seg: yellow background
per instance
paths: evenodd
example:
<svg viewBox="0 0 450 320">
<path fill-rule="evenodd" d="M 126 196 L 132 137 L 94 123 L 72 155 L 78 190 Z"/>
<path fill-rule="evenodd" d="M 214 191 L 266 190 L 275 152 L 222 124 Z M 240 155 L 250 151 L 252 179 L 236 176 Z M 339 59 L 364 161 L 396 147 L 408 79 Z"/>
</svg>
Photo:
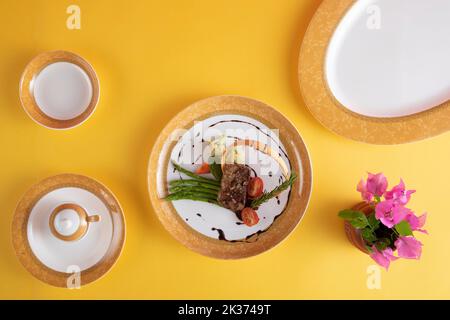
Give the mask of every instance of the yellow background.
<svg viewBox="0 0 450 320">
<path fill-rule="evenodd" d="M 298 90 L 297 61 L 301 41 L 307 26 L 320 1 L 306 0 L 242 0 L 62 1 L 48 0 L 12 1 L 0 0 L 0 199 L 1 209 L 0 232 L 0 298 L 256 298 L 376 298 L 450 298 L 450 190 L 450 133 L 421 142 L 397 146 L 376 146 L 354 142 L 330 133 L 313 118 L 304 105 Z M 309 148 L 314 170 L 314 184 L 311 202 L 304 219 L 292 235 L 278 247 L 257 257 L 238 261 L 221 261 L 201 256 L 183 247 L 164 230 L 153 212 L 146 190 L 146 163 L 153 143 L 163 127 L 177 112 L 198 99 L 221 94 L 237 94 L 256 98 L 274 106 L 294 122 Z M 33 278 L 17 261 L 11 245 L 10 228 L 15 205 L 27 188 L 45 177 L 64 172 L 80 173 L 98 179 L 113 190 L 123 206 L 127 222 L 127 240 L 123 254 L 113 269 L 103 278 L 78 290 L 53 288 Z M 403 176 L 408 186 L 418 189 L 410 206 L 420 212 L 429 211 L 428 236 L 419 236 L 424 244 L 422 261 L 396 261 L 388 272 L 382 271 L 381 290 L 368 290 L 366 269 L 373 262 L 349 244 L 345 237 L 342 222 L 335 216 L 338 211 L 359 201 L 354 185 L 366 171 L 383 171 L 394 184 Z M 38 53 L 56 49 L 70 50 L 80 54 L 93 64 L 101 81 L 101 99 L 95 114 L 80 127 L 66 131 L 53 131 L 35 124 L 22 110 L 18 97 L 19 78 L 27 62 Z M 79 4 L 82 13 L 81 30 L 68 30 L 66 9 L 71 3 Z"/>
</svg>

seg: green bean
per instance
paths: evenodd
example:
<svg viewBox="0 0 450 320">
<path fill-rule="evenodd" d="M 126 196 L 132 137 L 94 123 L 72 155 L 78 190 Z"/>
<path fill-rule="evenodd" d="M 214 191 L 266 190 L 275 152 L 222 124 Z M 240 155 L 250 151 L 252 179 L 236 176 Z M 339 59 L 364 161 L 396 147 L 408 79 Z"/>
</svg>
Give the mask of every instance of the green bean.
<svg viewBox="0 0 450 320">
<path fill-rule="evenodd" d="M 190 179 L 184 179 L 182 180 L 174 180 L 169 182 L 169 185 L 174 186 L 183 185 L 187 185 L 200 186 L 209 188 L 214 189 L 220 189 L 220 186 L 215 184 L 212 184 L 208 182 L 206 182 Z"/>
<path fill-rule="evenodd" d="M 169 190 L 173 193 L 179 192 L 183 192 L 194 193 L 198 192 L 205 193 L 213 195 L 217 198 L 218 192 L 220 191 L 202 187 L 192 186 L 175 186 L 177 187 L 173 187 Z"/>
<path fill-rule="evenodd" d="M 172 162 L 172 163 L 176 170 L 180 171 L 179 172 L 184 174 L 196 180 L 200 181 L 205 182 L 219 186 L 220 184 L 220 182 L 219 181 L 203 177 L 194 173 L 189 171 L 189 170 L 183 168 L 179 165 L 174 162 Z"/>
</svg>

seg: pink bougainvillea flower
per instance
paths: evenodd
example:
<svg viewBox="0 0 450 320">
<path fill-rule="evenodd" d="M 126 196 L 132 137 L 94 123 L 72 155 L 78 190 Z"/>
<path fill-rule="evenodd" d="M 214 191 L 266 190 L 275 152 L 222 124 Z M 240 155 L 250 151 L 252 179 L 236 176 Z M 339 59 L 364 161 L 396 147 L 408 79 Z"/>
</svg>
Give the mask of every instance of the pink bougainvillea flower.
<svg viewBox="0 0 450 320">
<path fill-rule="evenodd" d="M 363 200 L 369 203 L 371 202 L 373 198 L 373 194 L 367 191 L 367 186 L 366 182 L 362 179 L 361 179 L 357 186 L 357 191 L 360 192 Z"/>
<path fill-rule="evenodd" d="M 386 177 L 381 173 L 374 174 L 370 173 L 368 173 L 367 186 L 366 184 L 367 191 L 377 197 L 381 197 L 385 192 L 387 188 L 388 184 Z"/>
<path fill-rule="evenodd" d="M 429 233 L 426 230 L 422 229 L 425 224 L 427 215 L 426 213 L 418 217 L 412 212 L 410 212 L 405 218 L 405 219 L 409 224 L 411 228 L 412 231 L 417 231 L 427 234 Z"/>
<path fill-rule="evenodd" d="M 372 252 L 370 256 L 373 260 L 381 266 L 388 270 L 391 261 L 398 259 L 398 257 L 395 257 L 391 248 L 387 248 L 383 251 L 379 251 L 375 246 L 372 246 Z"/>
<path fill-rule="evenodd" d="M 402 179 L 401 179 L 399 184 L 395 186 L 390 190 L 386 191 L 385 196 L 384 194 L 386 200 L 392 200 L 396 203 L 398 204 L 405 205 L 409 202 L 411 195 L 416 191 L 414 190 L 405 190 L 405 185 Z"/>
<path fill-rule="evenodd" d="M 362 199 L 367 202 L 371 202 L 374 197 L 381 197 L 385 192 L 387 188 L 388 183 L 386 177 L 381 173 L 373 174 L 368 172 L 368 178 L 365 182 L 362 178 L 357 186 L 357 191 L 361 193 Z"/>
<path fill-rule="evenodd" d="M 413 237 L 411 236 L 401 236 L 395 241 L 395 245 L 398 251 L 398 256 L 402 258 L 411 259 L 419 259 L 421 255 L 422 247 L 422 243 Z"/>
<path fill-rule="evenodd" d="M 385 200 L 377 204 L 375 210 L 375 217 L 383 223 L 383 224 L 389 228 L 391 228 L 398 223 L 406 218 L 406 217 L 411 211 L 411 210 L 403 206 L 397 204 L 392 200 Z"/>
</svg>

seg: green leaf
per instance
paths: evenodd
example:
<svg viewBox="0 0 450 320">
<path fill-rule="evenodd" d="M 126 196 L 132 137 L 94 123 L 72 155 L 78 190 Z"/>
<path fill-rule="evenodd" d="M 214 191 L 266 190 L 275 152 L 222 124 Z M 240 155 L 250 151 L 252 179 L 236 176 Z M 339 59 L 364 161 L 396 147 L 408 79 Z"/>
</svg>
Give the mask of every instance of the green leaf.
<svg viewBox="0 0 450 320">
<path fill-rule="evenodd" d="M 358 229 L 362 229 L 368 226 L 369 224 L 366 216 L 361 212 L 348 209 L 347 210 L 343 210 L 339 212 L 338 216 L 346 220 L 354 227 Z"/>
<path fill-rule="evenodd" d="M 364 214 L 362 212 L 348 209 L 344 209 L 346 210 L 341 210 L 338 215 L 340 217 L 346 220 L 352 220 Z"/>
<path fill-rule="evenodd" d="M 395 226 L 395 230 L 402 236 L 408 236 L 413 235 L 410 225 L 407 221 L 402 221 L 396 225 Z"/>
<path fill-rule="evenodd" d="M 222 178 L 223 173 L 222 172 L 221 165 L 216 163 L 217 162 L 213 162 L 209 164 L 210 171 L 213 176 L 214 176 L 216 180 L 220 181 Z"/>
<path fill-rule="evenodd" d="M 379 227 L 380 223 L 380 221 L 375 217 L 375 213 L 372 213 L 367 217 L 369 225 L 370 225 L 374 232 Z"/>
<path fill-rule="evenodd" d="M 377 249 L 381 251 L 387 248 L 391 243 L 391 241 L 387 238 L 382 238 L 377 241 L 375 245 Z"/>
<path fill-rule="evenodd" d="M 362 216 L 358 218 L 351 221 L 350 220 L 350 224 L 354 227 L 358 229 L 361 229 L 367 226 L 368 225 L 367 218 L 364 216 Z"/>
<path fill-rule="evenodd" d="M 366 242 L 371 243 L 376 241 L 377 239 L 377 238 L 373 231 L 369 228 L 365 228 L 361 230 L 361 235 Z"/>
</svg>

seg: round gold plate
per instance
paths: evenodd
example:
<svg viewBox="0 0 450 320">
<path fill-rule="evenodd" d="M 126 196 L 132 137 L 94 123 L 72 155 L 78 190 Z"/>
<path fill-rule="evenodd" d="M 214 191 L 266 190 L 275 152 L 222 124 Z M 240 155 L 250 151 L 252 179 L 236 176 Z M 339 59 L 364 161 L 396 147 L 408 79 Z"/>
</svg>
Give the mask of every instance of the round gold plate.
<svg viewBox="0 0 450 320">
<path fill-rule="evenodd" d="M 150 197 L 153 207 L 161 222 L 171 235 L 188 248 L 201 254 L 212 257 L 226 259 L 236 259 L 254 256 L 270 249 L 279 243 L 291 233 L 303 217 L 309 201 L 312 183 L 312 170 L 307 149 L 299 133 L 290 121 L 272 107 L 262 102 L 248 98 L 237 96 L 219 96 L 205 99 L 192 104 L 179 113 L 168 123 L 159 136 L 154 146 L 150 156 L 148 168 L 148 185 Z M 230 242 L 212 238 L 199 233 L 186 224 L 176 211 L 172 203 L 164 200 L 159 196 L 167 193 L 167 182 L 166 175 L 171 152 L 176 143 L 169 138 L 176 129 L 189 129 L 196 122 L 214 116 L 224 114 L 234 114 L 248 116 L 263 123 L 272 129 L 278 129 L 281 141 L 284 145 L 291 162 L 293 170 L 299 173 L 299 177 L 292 187 L 291 194 L 284 213 L 277 218 L 266 232 L 260 234 L 255 242 Z"/>
<path fill-rule="evenodd" d="M 95 71 L 89 63 L 81 57 L 73 53 L 66 51 L 52 51 L 42 53 L 32 59 L 26 67 L 22 75 L 19 88 L 19 93 L 22 106 L 28 115 L 36 122 L 46 127 L 54 129 L 66 129 L 74 127 L 82 123 L 90 117 L 97 105 L 99 98 L 100 90 L 99 81 Z M 43 112 L 36 103 L 33 92 L 33 81 L 42 70 L 47 66 L 57 62 L 70 62 L 80 67 L 89 77 L 92 87 L 92 98 L 87 108 L 79 115 L 71 119 L 63 120 L 52 118 Z"/>
<path fill-rule="evenodd" d="M 12 225 L 12 240 L 14 249 L 17 256 L 22 265 L 34 276 L 38 279 L 48 284 L 59 287 L 67 287 L 67 282 L 71 274 L 56 271 L 45 266 L 33 253 L 30 247 L 27 237 L 27 229 L 28 219 L 32 209 L 38 200 L 46 194 L 56 189 L 66 187 L 76 187 L 84 189 L 94 194 L 103 201 L 110 213 L 113 224 L 113 234 L 109 248 L 103 258 L 95 265 L 85 270 L 81 271 L 80 278 L 81 285 L 85 285 L 98 279 L 107 273 L 115 263 L 121 254 L 125 240 L 125 221 L 122 209 L 118 201 L 109 189 L 100 183 L 92 179 L 85 176 L 73 174 L 63 174 L 47 178 L 33 186 L 27 191 L 19 202 L 16 209 Z"/>
<path fill-rule="evenodd" d="M 299 58 L 299 67 L 298 71 L 300 87 L 306 105 L 317 120 L 327 128 L 336 133 L 353 140 L 376 144 L 397 144 L 415 141 L 434 136 L 450 130 L 450 101 L 421 112 L 406 116 L 389 118 L 364 116 L 351 111 L 338 102 L 329 89 L 325 76 L 325 62 L 328 45 L 337 26 L 356 0 L 324 0 L 314 16 L 304 38 Z"/>
</svg>

